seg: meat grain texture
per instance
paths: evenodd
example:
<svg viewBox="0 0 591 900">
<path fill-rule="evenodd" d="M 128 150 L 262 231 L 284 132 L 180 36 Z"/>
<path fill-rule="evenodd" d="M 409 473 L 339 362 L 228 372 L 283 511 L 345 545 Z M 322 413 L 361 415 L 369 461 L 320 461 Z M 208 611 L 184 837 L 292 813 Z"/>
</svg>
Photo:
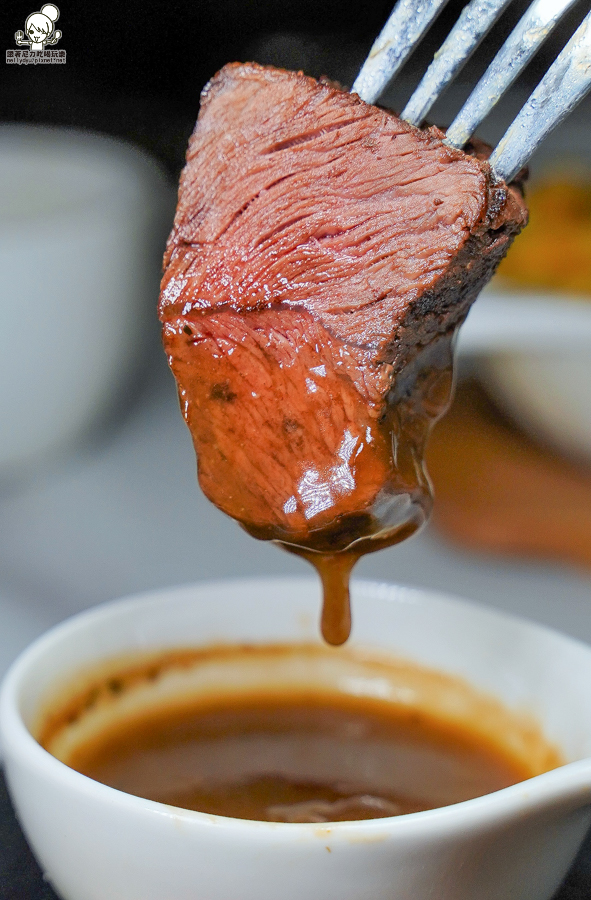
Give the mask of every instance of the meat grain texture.
<svg viewBox="0 0 591 900">
<path fill-rule="evenodd" d="M 527 217 L 519 189 L 494 182 L 487 161 L 444 146 L 439 129 L 419 130 L 352 94 L 297 73 L 251 64 L 231 64 L 222 69 L 204 89 L 198 122 L 189 144 L 174 227 L 167 246 L 159 311 L 166 350 L 178 384 L 182 410 L 195 441 L 201 487 L 211 500 L 257 536 L 330 552 L 345 549 L 355 541 L 377 539 L 425 518 L 431 494 L 421 464 L 428 427 L 448 402 L 451 338 Z"/>
</svg>

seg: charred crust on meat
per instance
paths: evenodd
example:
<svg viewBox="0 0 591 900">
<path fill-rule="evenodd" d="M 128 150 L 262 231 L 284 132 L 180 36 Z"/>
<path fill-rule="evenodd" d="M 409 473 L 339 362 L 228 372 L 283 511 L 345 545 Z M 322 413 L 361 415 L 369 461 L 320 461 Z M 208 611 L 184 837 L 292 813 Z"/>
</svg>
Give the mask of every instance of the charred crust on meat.
<svg viewBox="0 0 591 900">
<path fill-rule="evenodd" d="M 220 401 L 227 403 L 232 403 L 237 398 L 237 394 L 231 390 L 230 383 L 227 381 L 224 382 L 212 384 L 210 391 L 210 399 Z"/>
<path fill-rule="evenodd" d="M 302 428 L 301 424 L 297 421 L 284 416 L 282 425 L 283 431 L 287 434 L 292 434 L 296 432 Z"/>
</svg>

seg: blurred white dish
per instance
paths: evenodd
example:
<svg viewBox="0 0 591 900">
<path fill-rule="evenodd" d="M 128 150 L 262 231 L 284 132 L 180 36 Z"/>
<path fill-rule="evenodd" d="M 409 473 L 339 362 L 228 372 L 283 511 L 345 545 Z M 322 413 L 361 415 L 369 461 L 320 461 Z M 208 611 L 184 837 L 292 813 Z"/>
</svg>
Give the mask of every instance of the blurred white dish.
<svg viewBox="0 0 591 900">
<path fill-rule="evenodd" d="M 484 372 L 489 390 L 500 406 L 524 428 L 570 455 L 591 458 L 591 296 L 570 296 L 565 293 L 545 293 L 526 287 L 502 291 L 503 282 L 496 279 L 475 304 L 459 335 L 459 348 L 462 352 L 486 355 L 480 367 Z M 550 264 L 567 267 L 573 259 L 580 263 L 585 244 L 575 243 L 575 257 L 568 257 L 569 241 L 572 237 L 587 234 L 587 230 L 578 232 L 577 228 L 588 229 L 588 212 L 584 214 L 586 200 L 581 200 L 581 208 L 574 207 L 569 186 L 580 183 L 587 198 L 591 181 L 591 148 L 588 129 L 578 129 L 571 123 L 564 131 L 562 147 L 547 148 L 538 160 L 531 177 L 531 185 L 544 181 L 553 190 L 566 185 L 565 207 L 557 211 L 555 223 L 547 221 L 548 209 L 555 207 L 557 195 L 551 193 L 546 207 L 537 206 L 537 235 L 540 240 L 541 227 L 554 228 L 553 234 L 564 238 L 563 243 L 557 242 Z M 537 260 L 547 244 L 539 244 Z M 565 215 L 577 218 L 560 219 Z"/>
<path fill-rule="evenodd" d="M 526 285 L 516 288 L 514 284 L 495 277 L 475 303 L 459 333 L 458 350 L 467 353 L 517 351 L 566 351 L 587 349 L 591 355 L 591 298 L 575 297 L 563 291 L 544 292 Z M 556 130 L 541 147 L 532 161 L 530 175 L 525 188 L 526 203 L 531 189 L 541 182 L 564 181 L 588 186 L 591 182 L 591 133 L 588 126 L 588 109 L 581 107 L 561 128 Z"/>
<path fill-rule="evenodd" d="M 491 794 L 440 809 L 384 819 L 317 824 L 294 824 L 248 821 L 183 810 L 120 792 L 83 776 L 47 753 L 31 734 L 48 692 L 91 665 L 135 651 L 217 644 L 304 642 L 316 641 L 320 585 L 308 578 L 210 583 L 149 594 L 101 606 L 65 622 L 34 643 L 9 670 L 0 695 L 0 730 L 8 783 L 21 823 L 49 880 L 64 900 L 195 900 L 302 900 L 549 900 L 563 878 L 591 820 L 591 648 L 540 626 L 434 593 L 369 582 L 353 583 L 355 618 L 352 644 L 382 650 L 467 680 L 475 689 L 495 696 L 510 709 L 533 714 L 568 761 L 567 765 Z M 384 679 L 341 678 L 338 689 L 361 696 L 384 696 Z M 298 667 L 298 678 L 305 680 L 308 672 Z"/>
<path fill-rule="evenodd" d="M 525 429 L 573 456 L 591 458 L 591 348 L 583 349 L 575 347 L 571 350 L 492 355 L 484 361 L 483 369 L 488 389 L 500 405 Z"/>
<path fill-rule="evenodd" d="M 110 138 L 76 131 L 21 125 L 1 125 L 0 132 L 0 356 L 0 475 L 24 470 L 44 454 L 57 450 L 104 413 L 140 355 L 156 299 L 161 254 L 174 209 L 174 193 L 156 164 L 138 150 Z"/>
<path fill-rule="evenodd" d="M 493 281 L 492 287 L 485 290 L 475 303 L 459 333 L 458 352 L 468 354 L 511 351 L 542 352 L 555 350 L 567 352 L 573 351 L 586 351 L 591 358 L 591 302 L 557 294 L 542 294 L 533 292 L 501 293 L 496 289 Z"/>
</svg>

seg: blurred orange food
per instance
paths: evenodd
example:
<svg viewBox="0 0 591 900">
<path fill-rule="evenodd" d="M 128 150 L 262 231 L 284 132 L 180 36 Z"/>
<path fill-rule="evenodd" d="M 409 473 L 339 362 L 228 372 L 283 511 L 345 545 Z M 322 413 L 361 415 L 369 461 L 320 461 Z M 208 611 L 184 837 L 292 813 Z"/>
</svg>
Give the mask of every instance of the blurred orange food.
<svg viewBox="0 0 591 900">
<path fill-rule="evenodd" d="M 530 224 L 516 239 L 510 252 L 499 268 L 499 275 L 511 286 L 524 285 L 550 291 L 555 290 L 591 297 L 591 184 L 577 183 L 566 180 L 557 179 L 540 183 L 527 194 L 527 201 L 530 213 Z"/>
<path fill-rule="evenodd" d="M 564 460 L 550 450 L 539 446 L 520 432 L 499 413 L 475 381 L 460 383 L 452 409 L 437 426 L 431 439 L 427 455 L 428 468 L 435 487 L 434 522 L 446 536 L 473 549 L 560 560 L 591 568 L 591 469 Z"/>
</svg>

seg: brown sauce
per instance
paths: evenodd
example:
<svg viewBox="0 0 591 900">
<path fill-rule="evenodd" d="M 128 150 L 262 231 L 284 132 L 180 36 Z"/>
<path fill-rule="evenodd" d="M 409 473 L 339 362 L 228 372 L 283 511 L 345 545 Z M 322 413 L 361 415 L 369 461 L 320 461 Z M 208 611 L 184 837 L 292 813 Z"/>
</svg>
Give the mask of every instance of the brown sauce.
<svg viewBox="0 0 591 900">
<path fill-rule="evenodd" d="M 238 818 L 293 822 L 316 822 L 374 818 L 409 813 L 447 805 L 489 793 L 530 777 L 531 771 L 507 752 L 478 740 L 474 735 L 434 721 L 419 713 L 354 697 L 274 696 L 254 695 L 235 700 L 227 699 L 212 707 L 198 705 L 180 710 L 164 710 L 126 724 L 99 737 L 73 755 L 71 765 L 83 774 L 119 790 L 182 808 Z"/>
<path fill-rule="evenodd" d="M 428 437 L 434 425 L 447 409 L 451 400 L 453 381 L 453 336 L 447 335 L 421 351 L 412 364 L 394 380 L 394 386 L 388 397 L 386 412 L 377 427 L 381 437 L 382 457 L 379 465 L 387 473 L 378 500 L 371 511 L 344 516 L 326 528 L 311 529 L 304 535 L 285 536 L 280 533 L 261 533 L 244 525 L 254 536 L 273 539 L 287 550 L 306 559 L 316 568 L 321 580 L 323 591 L 323 606 L 321 618 L 321 632 L 326 642 L 332 645 L 342 645 L 350 635 L 352 622 L 349 587 L 350 575 L 357 561 L 364 555 L 399 543 L 420 529 L 429 516 L 432 504 L 432 488 L 425 468 L 424 457 Z"/>
<path fill-rule="evenodd" d="M 416 521 L 412 521 L 396 529 L 388 531 L 371 539 L 357 541 L 351 549 L 333 553 L 309 550 L 292 545 L 284 544 L 285 549 L 308 560 L 315 568 L 321 580 L 323 596 L 321 619 L 321 632 L 324 639 L 329 645 L 338 646 L 346 642 L 350 636 L 352 621 L 350 597 L 350 576 L 353 568 L 361 556 L 399 542 L 410 536 L 420 527 Z"/>
<path fill-rule="evenodd" d="M 405 814 L 449 805 L 496 791 L 559 765 L 563 761 L 534 724 L 505 710 L 496 700 L 476 694 L 465 682 L 404 663 L 391 663 L 312 646 L 280 646 L 227 648 L 171 653 L 138 666 L 112 670 L 46 715 L 39 740 L 49 751 L 82 774 L 124 792 L 177 807 L 219 815 L 264 821 L 321 822 L 366 819 Z M 329 684 L 343 684 L 343 674 L 357 684 L 392 684 L 392 697 L 413 695 L 412 703 L 344 693 Z M 178 687 L 180 679 L 192 677 L 205 674 L 206 691 Z M 254 673 L 266 672 L 262 685 L 244 688 Z M 295 661 L 299 683 L 282 680 Z M 164 699 L 168 683 L 181 691 Z M 220 672 L 227 687 L 215 689 Z M 322 682 L 328 667 L 333 667 L 329 680 Z M 155 691 L 146 704 L 146 691 Z"/>
</svg>

